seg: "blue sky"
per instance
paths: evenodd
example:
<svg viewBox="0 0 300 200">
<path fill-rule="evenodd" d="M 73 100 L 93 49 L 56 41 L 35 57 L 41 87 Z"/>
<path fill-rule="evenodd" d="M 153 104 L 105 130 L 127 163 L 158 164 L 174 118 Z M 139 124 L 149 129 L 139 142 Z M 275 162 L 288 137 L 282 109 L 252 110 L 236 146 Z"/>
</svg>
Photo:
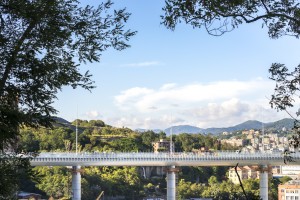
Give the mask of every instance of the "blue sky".
<svg viewBox="0 0 300 200">
<path fill-rule="evenodd" d="M 269 108 L 268 99 L 273 92 L 275 84 L 268 79 L 269 75 L 268 70 L 272 62 L 284 63 L 292 69 L 300 63 L 299 54 L 300 40 L 290 37 L 285 37 L 275 40 L 269 39 L 266 28 L 262 29 L 260 23 L 244 25 L 235 30 L 220 37 L 209 36 L 204 30 L 196 29 L 184 24 L 179 25 L 174 31 L 168 30 L 160 23 L 164 1 L 115 0 L 115 8 L 126 7 L 132 14 L 126 26 L 139 32 L 130 41 L 131 48 L 122 51 L 110 50 L 104 52 L 100 63 L 94 63 L 81 66 L 82 71 L 91 70 L 96 87 L 91 93 L 82 89 L 63 88 L 53 106 L 59 111 L 58 116 L 70 121 L 77 118 L 89 120 L 94 119 L 101 119 L 106 123 L 114 126 L 121 127 L 154 129 L 158 128 L 163 129 L 173 125 L 193 125 L 202 128 L 232 126 L 252 119 L 269 122 L 288 117 L 285 113 L 279 113 Z M 84 2 L 95 6 L 99 0 L 90 0 Z M 300 105 L 297 101 L 296 105 Z"/>
</svg>

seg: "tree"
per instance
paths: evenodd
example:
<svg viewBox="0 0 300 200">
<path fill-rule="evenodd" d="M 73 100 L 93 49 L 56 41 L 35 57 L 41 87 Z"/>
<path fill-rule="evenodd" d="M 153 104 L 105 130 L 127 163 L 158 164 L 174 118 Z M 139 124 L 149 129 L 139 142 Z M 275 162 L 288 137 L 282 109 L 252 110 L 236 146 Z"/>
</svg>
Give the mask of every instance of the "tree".
<svg viewBox="0 0 300 200">
<path fill-rule="evenodd" d="M 104 169 L 101 174 L 101 180 L 103 181 L 102 190 L 107 191 L 107 194 L 115 196 L 116 195 L 123 195 L 128 199 L 137 199 L 134 197 L 137 197 L 139 192 L 142 188 L 141 183 L 140 176 L 136 167 L 106 167 L 102 168 Z"/>
<path fill-rule="evenodd" d="M 281 184 L 283 184 L 293 179 L 288 176 L 284 176 L 280 178 L 279 179 Z"/>
<path fill-rule="evenodd" d="M 130 15 L 125 9 L 111 11 L 113 3 L 109 0 L 100 4 L 97 8 L 89 6 L 81 7 L 77 0 L 62 1 L 58 0 L 44 1 L 37 0 L 9 1 L 0 1 L 0 55 L 1 59 L 0 66 L 0 130 L 1 134 L 0 141 L 0 146 L 3 150 L 3 144 L 14 143 L 18 133 L 18 126 L 23 125 L 34 127 L 41 126 L 51 127 L 52 115 L 58 113 L 51 104 L 56 97 L 57 93 L 64 86 L 81 87 L 90 91 L 94 87 L 90 72 L 80 73 L 79 68 L 80 64 L 100 61 L 101 53 L 111 47 L 121 51 L 129 46 L 127 42 L 136 32 L 129 30 L 124 30 L 124 24 L 128 19 Z"/>
<path fill-rule="evenodd" d="M 21 130 L 21 133 L 22 137 L 20 141 L 20 146 L 22 146 L 22 150 L 26 152 L 37 152 L 39 150 L 40 142 L 36 137 L 34 133 L 31 130 L 27 129 L 28 130 L 24 129 L 26 130 Z"/>
<path fill-rule="evenodd" d="M 299 98 L 300 84 L 300 64 L 291 73 L 288 69 L 284 64 L 277 63 L 273 63 L 269 71 L 271 74 L 270 78 L 276 82 L 276 85 L 274 93 L 271 98 L 270 102 L 271 106 L 279 111 L 285 111 L 295 120 L 293 129 L 295 133 L 290 140 L 290 144 L 295 148 L 300 147 L 300 121 L 296 119 L 300 114 L 300 110 L 297 111 L 295 116 L 287 110 L 294 106 L 295 98 Z M 287 157 L 287 161 L 291 161 L 288 153 Z"/>
<path fill-rule="evenodd" d="M 133 138 L 129 137 L 127 138 L 122 138 L 117 140 L 113 140 L 111 143 L 111 146 L 117 151 L 126 151 L 124 152 L 140 151 L 142 149 L 142 145 L 141 142 L 137 142 L 137 139 L 139 138 Z"/>
<path fill-rule="evenodd" d="M 168 28 L 174 30 L 177 24 L 183 22 L 190 25 L 194 28 L 199 28 L 204 27 L 209 34 L 218 36 L 231 31 L 244 23 L 251 23 L 261 21 L 263 26 L 267 26 L 269 35 L 272 38 L 277 38 L 283 35 L 292 35 L 298 38 L 300 33 L 300 6 L 298 1 L 293 0 L 289 1 L 275 0 L 260 0 L 256 1 L 236 0 L 226 0 L 222 1 L 218 0 L 166 0 L 166 4 L 163 9 L 165 14 L 162 18 L 162 23 Z"/>
<path fill-rule="evenodd" d="M 157 141 L 159 138 L 159 134 L 158 134 L 151 130 L 150 130 L 143 132 L 139 134 L 139 139 L 140 137 L 141 141 L 143 144 L 141 151 L 147 152 L 149 151 L 153 151 L 153 148 L 152 143 Z"/>
<path fill-rule="evenodd" d="M 52 168 L 46 167 L 35 167 L 34 170 L 38 176 L 42 177 L 40 181 L 37 185 L 37 187 L 43 191 L 50 197 L 52 197 L 56 199 L 69 196 L 71 185 L 70 183 L 71 179 L 71 173 L 67 168 L 63 167 L 50 167 Z"/>
<path fill-rule="evenodd" d="M 178 184 L 177 188 L 179 199 L 181 200 L 194 197 L 199 197 L 203 191 L 203 187 L 199 184 L 188 182 L 190 181 L 186 181 L 183 179 L 181 179 Z"/>
<path fill-rule="evenodd" d="M 89 123 L 89 125 L 93 127 L 93 126 L 100 127 L 105 127 L 105 123 L 101 120 L 90 120 Z"/>
<path fill-rule="evenodd" d="M 1 187 L 0 194 L 0 199 L 7 200 L 14 199 L 18 198 L 16 196 L 16 192 L 19 188 L 19 185 L 15 183 L 20 182 L 22 178 L 25 179 L 29 179 L 32 174 L 30 170 L 30 163 L 28 158 L 17 157 L 13 155 L 7 155 L 9 154 L 3 155 L 4 154 L 0 155 L 0 172 L 1 170 L 0 177 L 0 189 Z"/>
<path fill-rule="evenodd" d="M 100 61 L 102 52 L 111 47 L 117 50 L 123 50 L 130 46 L 126 42 L 137 32 L 123 29 L 130 15 L 125 9 L 112 10 L 113 3 L 109 0 L 102 3 L 97 7 L 86 6 L 82 7 L 79 1 L 75 0 L 62 1 L 58 0 L 43 1 L 39 0 L 1 0 L 0 5 L 0 101 L 0 151 L 14 144 L 18 138 L 20 126 L 35 127 L 41 126 L 52 127 L 52 116 L 58 112 L 52 105 L 57 93 L 63 86 L 80 87 L 90 90 L 94 87 L 90 72 L 81 73 L 79 69 L 80 64 L 84 64 Z M 19 184 L 15 179 L 1 179 L 1 192 L 5 191 L 2 186 L 8 187 Z M 2 162 L 9 165 L 14 163 Z M 9 175 L 1 173 L 4 176 Z"/>
<path fill-rule="evenodd" d="M 192 134 L 183 133 L 178 135 L 177 136 L 175 139 L 175 146 L 180 146 L 176 148 L 176 150 L 182 152 L 180 151 L 190 152 L 192 151 L 194 147 L 195 141 L 192 135 Z"/>
<path fill-rule="evenodd" d="M 161 16 L 163 24 L 169 29 L 174 30 L 177 24 L 182 22 L 192 26 L 194 28 L 200 28 L 204 27 L 209 35 L 219 36 L 225 33 L 233 30 L 243 23 L 250 23 L 261 22 L 263 27 L 267 27 L 270 38 L 275 39 L 287 35 L 299 38 L 300 34 L 300 3 L 296 0 L 260 0 L 256 1 L 236 0 L 178 0 L 167 0 L 164 9 L 165 14 Z M 281 111 L 286 111 L 291 117 L 295 119 L 294 129 L 295 133 L 289 143 L 295 147 L 300 147 L 300 122 L 296 119 L 300 114 L 299 110 L 295 116 L 286 109 L 294 106 L 295 98 L 299 98 L 300 82 L 300 65 L 296 66 L 293 71 L 289 71 L 285 65 L 280 63 L 273 63 L 268 71 L 271 73 L 270 79 L 276 82 L 274 93 L 271 97 L 270 101 L 271 107 Z"/>
</svg>

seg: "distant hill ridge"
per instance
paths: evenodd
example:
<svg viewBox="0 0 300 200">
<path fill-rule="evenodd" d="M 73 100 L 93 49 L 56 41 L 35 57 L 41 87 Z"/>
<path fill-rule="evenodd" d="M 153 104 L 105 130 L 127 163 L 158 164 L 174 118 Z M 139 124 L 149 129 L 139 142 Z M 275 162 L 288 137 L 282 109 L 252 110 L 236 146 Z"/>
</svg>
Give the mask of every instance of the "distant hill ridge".
<svg viewBox="0 0 300 200">
<path fill-rule="evenodd" d="M 294 119 L 286 118 L 281 120 L 273 122 L 267 123 L 263 123 L 259 121 L 255 120 L 249 120 L 240 124 L 231 127 L 215 128 L 211 128 L 203 129 L 198 127 L 187 125 L 177 126 L 173 126 L 172 128 L 172 132 L 173 134 L 186 133 L 203 133 L 207 134 L 209 133 L 213 134 L 217 134 L 225 132 L 230 132 L 242 130 L 258 129 L 262 129 L 263 126 L 266 129 L 280 130 L 283 128 L 290 129 L 293 127 L 294 123 Z M 170 135 L 171 131 L 171 127 L 164 130 L 164 132 L 168 135 Z"/>
<path fill-rule="evenodd" d="M 194 126 L 188 125 L 183 125 L 173 126 L 168 128 L 164 130 L 158 129 L 151 129 L 153 131 L 157 133 L 161 131 L 164 131 L 169 136 L 172 130 L 173 135 L 174 134 L 187 133 L 195 134 L 193 133 L 203 133 L 207 134 L 209 133 L 213 134 L 217 134 L 225 132 L 232 132 L 241 130 L 260 129 L 263 127 L 266 129 L 280 130 L 283 128 L 290 129 L 293 127 L 294 123 L 294 119 L 289 118 L 285 118 L 278 121 L 266 123 L 263 123 L 259 121 L 255 120 L 249 120 L 240 124 L 233 126 L 229 127 L 217 128 L 214 127 L 205 129 Z M 71 123 L 64 119 L 59 117 L 54 117 L 58 124 L 62 125 L 67 126 L 72 129 L 76 129 L 75 128 Z M 149 129 L 136 129 L 136 131 L 143 132 L 149 130 Z"/>
</svg>

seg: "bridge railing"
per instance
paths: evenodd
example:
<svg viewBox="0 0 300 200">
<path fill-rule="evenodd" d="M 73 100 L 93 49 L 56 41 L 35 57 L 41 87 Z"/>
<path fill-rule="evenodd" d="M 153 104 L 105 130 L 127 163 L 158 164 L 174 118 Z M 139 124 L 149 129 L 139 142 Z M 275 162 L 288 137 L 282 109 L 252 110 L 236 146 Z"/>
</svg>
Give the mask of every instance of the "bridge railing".
<svg viewBox="0 0 300 200">
<path fill-rule="evenodd" d="M 189 153 L 182 152 L 166 153 L 160 152 L 162 153 L 137 152 L 139 153 L 129 152 L 120 152 L 116 153 L 112 152 L 104 153 L 105 152 L 93 153 L 89 153 L 85 152 L 81 153 L 56 153 L 58 152 L 52 153 L 42 153 L 36 158 L 107 158 L 111 159 L 126 158 L 138 158 L 142 159 L 161 158 L 170 158 L 174 159 L 178 158 L 183 159 L 190 159 L 194 158 L 201 159 L 201 158 L 206 159 L 210 158 L 223 159 L 241 159 L 246 158 L 244 159 L 254 158 L 261 159 L 266 158 L 264 159 L 280 158 L 285 156 L 284 154 L 279 152 L 273 153 L 264 153 L 260 152 L 252 153 L 242 153 L 218 151 L 219 152 L 207 153 Z M 299 152 L 291 154 L 292 157 L 298 159 L 300 158 L 300 153 Z"/>
<path fill-rule="evenodd" d="M 181 166 L 197 166 L 201 165 L 203 166 L 226 165 L 238 163 L 247 164 L 270 164 L 279 163 L 283 164 L 283 161 L 286 155 L 280 152 L 268 153 L 259 152 L 251 153 L 241 152 L 241 153 L 225 151 L 218 151 L 214 152 L 205 152 L 201 153 L 183 152 L 179 152 L 167 153 L 163 152 L 159 153 L 141 152 L 102 152 L 98 152 L 90 153 L 86 152 L 78 153 L 72 153 L 45 152 L 38 154 L 40 155 L 32 160 L 32 165 L 99 165 L 122 166 L 122 164 L 130 166 L 141 166 L 144 164 L 151 166 L 155 165 L 160 166 L 165 166 L 170 164 L 174 165 L 175 164 Z M 298 152 L 292 154 L 293 159 L 299 163 L 300 163 L 300 153 Z"/>
</svg>

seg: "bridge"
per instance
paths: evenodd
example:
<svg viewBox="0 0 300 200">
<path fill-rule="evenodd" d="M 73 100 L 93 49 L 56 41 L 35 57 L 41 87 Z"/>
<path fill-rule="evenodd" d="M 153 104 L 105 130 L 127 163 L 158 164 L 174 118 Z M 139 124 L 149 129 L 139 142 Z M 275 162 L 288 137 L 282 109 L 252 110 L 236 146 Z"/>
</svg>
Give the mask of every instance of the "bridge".
<svg viewBox="0 0 300 200">
<path fill-rule="evenodd" d="M 73 200 L 81 200 L 81 167 L 84 166 L 164 166 L 168 167 L 167 174 L 167 200 L 175 200 L 176 194 L 176 181 L 175 177 L 178 170 L 176 167 L 185 166 L 234 166 L 238 163 L 240 166 L 247 165 L 256 165 L 260 166 L 260 197 L 264 200 L 268 200 L 268 166 L 284 165 L 284 161 L 290 156 L 281 152 L 271 153 L 266 153 L 260 152 L 250 153 L 227 151 L 215 151 L 217 152 L 194 153 L 179 152 L 167 153 L 136 153 L 132 152 L 128 153 L 120 152 L 116 153 L 112 152 L 107 153 L 103 152 L 95 153 L 63 153 L 53 152 L 41 153 L 36 157 L 31 160 L 31 166 L 72 166 L 73 171 L 72 178 L 72 182 Z M 293 161 L 288 163 L 290 165 L 300 165 L 300 152 L 296 152 L 291 154 Z"/>
</svg>

